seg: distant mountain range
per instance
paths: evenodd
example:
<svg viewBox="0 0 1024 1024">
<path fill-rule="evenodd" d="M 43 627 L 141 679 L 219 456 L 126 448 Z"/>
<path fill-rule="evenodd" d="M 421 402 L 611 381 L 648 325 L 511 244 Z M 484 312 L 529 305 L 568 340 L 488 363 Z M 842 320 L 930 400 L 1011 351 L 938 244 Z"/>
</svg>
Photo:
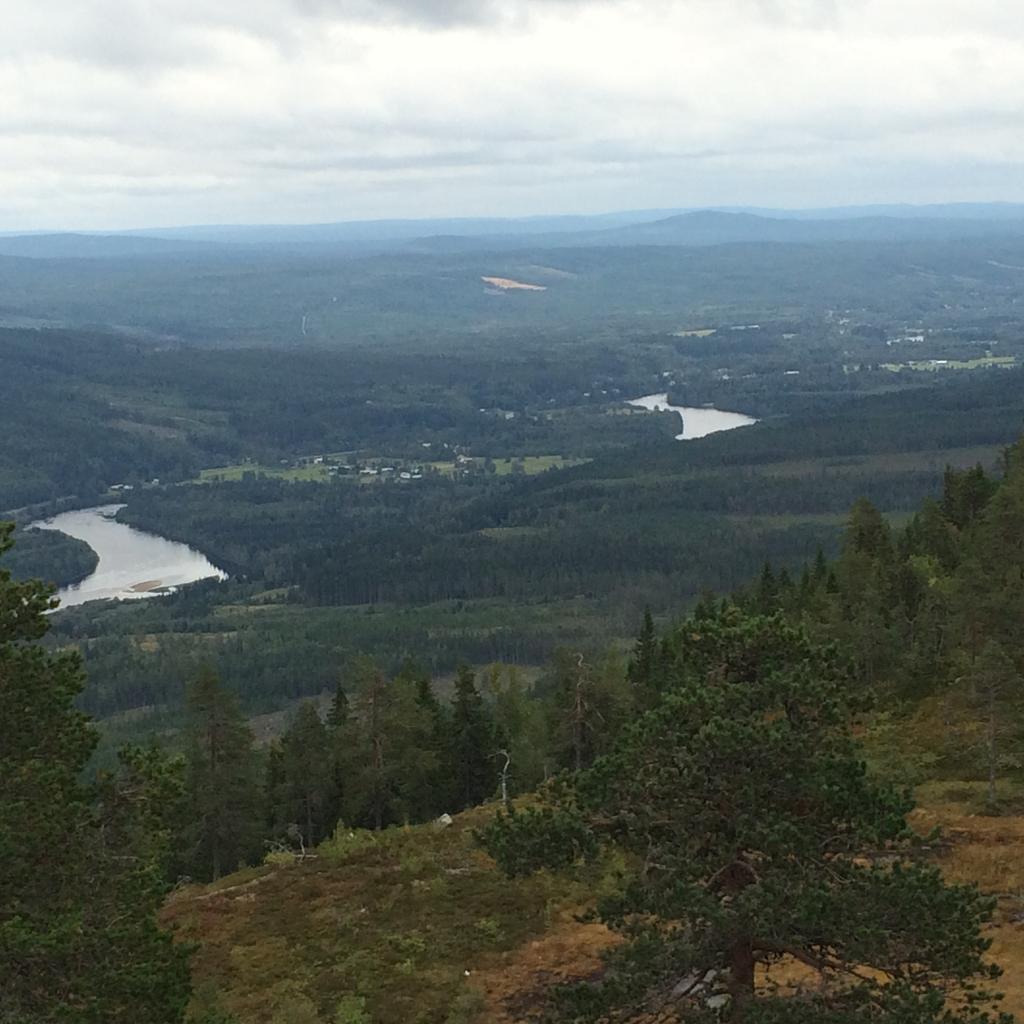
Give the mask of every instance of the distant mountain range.
<svg viewBox="0 0 1024 1024">
<path fill-rule="evenodd" d="M 97 233 L 41 233 L 0 236 L 0 255 L 39 259 L 91 259 L 275 251 L 330 251 L 355 255 L 374 252 L 445 252 L 570 247 L 656 245 L 697 246 L 743 243 L 789 243 L 918 241 L 1024 236 L 1024 204 L 993 203 L 841 207 L 812 210 L 719 209 L 709 210 L 643 210 L 591 215 L 514 218 L 357 221 L 306 225 L 224 225 L 150 229 Z"/>
</svg>

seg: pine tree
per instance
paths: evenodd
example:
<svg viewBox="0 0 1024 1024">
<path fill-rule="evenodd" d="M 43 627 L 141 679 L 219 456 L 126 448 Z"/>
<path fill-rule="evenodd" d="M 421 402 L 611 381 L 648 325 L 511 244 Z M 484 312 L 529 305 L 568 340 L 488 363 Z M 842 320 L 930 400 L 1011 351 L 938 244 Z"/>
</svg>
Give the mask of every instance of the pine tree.
<svg viewBox="0 0 1024 1024">
<path fill-rule="evenodd" d="M 202 671 L 187 691 L 187 758 L 186 785 L 190 824 L 186 838 L 189 862 L 195 877 L 216 880 L 226 871 L 232 871 L 255 855 L 258 845 L 260 803 L 252 734 L 233 696 L 224 690 L 215 672 L 208 669 Z"/>
<path fill-rule="evenodd" d="M 841 658 L 778 619 L 732 617 L 682 627 L 675 678 L 659 705 L 627 730 L 612 753 L 551 789 L 547 806 L 499 816 L 478 837 L 507 873 L 518 876 L 544 867 L 564 869 L 605 849 L 619 851 L 622 875 L 615 891 L 599 899 L 595 914 L 625 940 L 610 951 L 600 982 L 560 990 L 551 1019 L 569 1022 L 627 1020 L 642 1014 L 739 1024 L 976 1024 L 991 1020 L 985 986 L 999 974 L 983 960 L 989 942 L 980 934 L 995 905 L 972 888 L 946 885 L 937 869 L 912 858 L 913 838 L 904 821 L 911 804 L 905 796 L 870 780 L 850 731 L 844 698 L 849 682 Z M 788 994 L 757 981 L 756 969 L 785 961 L 798 962 L 815 980 Z"/>
<path fill-rule="evenodd" d="M 380 829 L 389 824 L 410 820 L 418 809 L 414 806 L 424 779 L 436 770 L 436 758 L 430 749 L 431 723 L 429 713 L 419 704 L 417 684 L 406 676 L 390 682 L 370 659 L 362 658 L 353 667 L 359 691 L 348 726 L 339 737 L 345 783 L 342 805 L 345 823 Z"/>
<path fill-rule="evenodd" d="M 997 641 L 989 640 L 959 682 L 965 688 L 966 708 L 975 737 L 973 750 L 987 782 L 987 801 L 990 809 L 995 810 L 997 803 L 997 780 L 1008 751 L 1003 749 L 1006 739 L 1017 732 L 1022 701 L 1022 681 L 1011 659 Z"/>
<path fill-rule="evenodd" d="M 29 1024 L 69 1022 L 178 1024 L 183 1018 L 190 991 L 186 949 L 175 947 L 155 921 L 164 894 L 165 838 L 153 825 L 150 809 L 129 784 L 107 780 L 94 790 L 79 781 L 97 739 L 86 718 L 72 705 L 84 682 L 78 654 L 47 652 L 38 642 L 49 626 L 43 613 L 51 606 L 49 589 L 36 582 L 13 583 L 8 572 L 0 569 L 0 1020 Z M 0 523 L 0 556 L 11 546 L 12 526 Z"/>
<path fill-rule="evenodd" d="M 557 766 L 578 770 L 591 764 L 593 760 L 609 748 L 626 717 L 636 695 L 631 693 L 617 658 L 611 652 L 593 664 L 583 653 L 560 650 L 554 656 L 554 685 L 550 707 L 551 723 L 549 730 Z M 668 650 L 663 643 L 658 645 L 657 659 L 659 680 L 662 675 L 662 665 L 669 660 Z M 656 691 L 645 696 L 652 706 L 660 697 Z"/>
</svg>

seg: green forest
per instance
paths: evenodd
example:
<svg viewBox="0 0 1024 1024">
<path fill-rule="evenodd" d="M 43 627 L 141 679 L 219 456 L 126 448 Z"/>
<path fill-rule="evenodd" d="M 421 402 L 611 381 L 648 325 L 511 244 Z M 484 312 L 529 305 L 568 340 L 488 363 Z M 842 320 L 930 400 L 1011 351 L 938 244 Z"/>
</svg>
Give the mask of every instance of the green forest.
<svg viewBox="0 0 1024 1024">
<path fill-rule="evenodd" d="M 1024 400 L 1019 235 L 873 237 L 680 243 L 672 223 L 604 244 L 484 240 L 306 247 L 29 238 L 0 259 L 0 730 L 0 1020 L 14 1024 L 561 1024 L 1007 1024 L 1024 1010 L 1019 974 L 1024 792 L 1021 619 L 1024 614 Z M 33 525 L 59 513 L 115 504 L 117 524 L 192 546 L 226 574 L 136 599 L 62 605 L 54 594 L 104 568 L 86 542 Z M 679 442 L 680 416 L 628 404 L 654 394 L 677 406 L 745 413 L 752 425 Z M 482 277 L 544 282 L 545 291 L 504 292 Z"/>
<path fill-rule="evenodd" d="M 188 991 L 185 947 L 173 946 L 151 917 L 162 887 L 182 878 L 212 881 L 245 865 L 286 863 L 375 832 L 498 802 L 473 835 L 513 880 L 544 869 L 599 879 L 593 917 L 623 938 L 608 950 L 599 981 L 552 988 L 547 1012 L 553 1021 L 631 1019 L 646 1006 L 691 1006 L 694 1021 L 728 1005 L 730 1021 L 992 1021 L 1000 971 L 986 959 L 983 932 L 997 905 L 970 886 L 947 883 L 908 824 L 911 786 L 946 778 L 976 789 L 977 807 L 992 815 L 1012 811 L 1020 801 L 1020 651 L 1016 642 L 1024 561 L 1024 447 L 1024 441 L 1005 449 L 996 471 L 947 468 L 936 491 L 897 529 L 865 498 L 850 509 L 833 559 L 820 553 L 797 570 L 766 562 L 757 576 L 728 595 L 703 597 L 691 614 L 658 630 L 648 610 L 626 657 L 561 648 L 536 679 L 500 663 L 478 672 L 463 664 L 442 694 L 426 670 L 410 662 L 392 674 L 367 657 L 354 661 L 327 701 L 299 703 L 270 745 L 258 745 L 237 699 L 208 668 L 187 682 L 181 744 L 123 748 L 117 768 L 78 780 L 96 734 L 71 702 L 83 683 L 79 655 L 40 648 L 47 589 L 0 575 L 3 606 L 4 721 L 25 721 L 19 742 L 4 751 L 5 778 L 20 780 L 0 822 L 8 874 L 0 941 L 20 983 L 5 987 L 3 1009 L 13 1019 L 49 1019 L 38 1003 L 59 985 L 64 1006 L 102 1007 L 102 1020 L 132 1020 L 142 971 L 152 1020 L 180 1021 Z M 819 980 L 786 991 L 758 985 L 754 970 L 794 960 Z M 375 1005 L 349 998 L 350 974 L 316 984 L 316 1004 L 379 1013 Z M 76 871 L 61 889 L 26 882 L 39 843 L 61 851 L 48 872 Z M 75 815 L 78 847 L 45 839 Z M 98 929 L 122 953 L 89 955 Z M 85 894 L 102 877 L 103 901 Z M 229 1020 L 223 1005 L 201 1019 Z"/>
</svg>

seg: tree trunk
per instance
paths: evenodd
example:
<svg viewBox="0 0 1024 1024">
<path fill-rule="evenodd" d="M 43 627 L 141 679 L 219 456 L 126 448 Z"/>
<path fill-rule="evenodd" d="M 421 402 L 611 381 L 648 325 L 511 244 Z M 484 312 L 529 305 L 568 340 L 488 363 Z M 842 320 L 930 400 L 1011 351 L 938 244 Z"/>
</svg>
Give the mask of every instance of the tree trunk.
<svg viewBox="0 0 1024 1024">
<path fill-rule="evenodd" d="M 996 773 L 997 767 L 996 744 L 996 723 L 995 690 L 990 684 L 987 732 L 988 789 L 988 801 L 990 809 L 994 808 L 996 803 Z"/>
<path fill-rule="evenodd" d="M 755 963 L 751 943 L 744 939 L 734 944 L 731 950 L 729 989 L 730 999 L 729 1024 L 742 1024 L 746 1019 L 748 1010 L 754 995 L 754 971 Z"/>
</svg>

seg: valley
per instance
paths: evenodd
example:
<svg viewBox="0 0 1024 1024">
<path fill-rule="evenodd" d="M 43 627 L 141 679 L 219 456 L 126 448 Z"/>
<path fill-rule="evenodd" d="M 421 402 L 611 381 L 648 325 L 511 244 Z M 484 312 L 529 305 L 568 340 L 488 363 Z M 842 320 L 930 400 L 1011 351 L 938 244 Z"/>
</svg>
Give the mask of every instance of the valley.
<svg viewBox="0 0 1024 1024">
<path fill-rule="evenodd" d="M 199 943 L 191 1011 L 198 1021 L 469 1024 L 536 1019 L 554 983 L 597 977 L 620 943 L 614 927 L 576 922 L 594 892 L 612 892 L 629 852 L 555 873 L 503 878 L 506 846 L 480 847 L 496 827 L 498 779 L 525 818 L 566 780 L 617 755 L 632 722 L 647 723 L 691 638 L 708 629 L 782 629 L 771 644 L 836 644 L 849 661 L 851 693 L 874 688 L 881 703 L 852 718 L 874 778 L 918 791 L 914 824 L 942 824 L 955 838 L 931 859 L 953 880 L 971 878 L 999 896 L 992 932 L 1000 956 L 1016 958 L 1015 898 L 994 885 L 1016 840 L 1023 782 L 1011 754 L 1019 729 L 1004 689 L 992 690 L 1001 756 L 986 761 L 982 710 L 956 687 L 979 625 L 1011 646 L 1013 629 L 982 581 L 996 512 L 1018 493 L 1007 452 L 1024 427 L 1024 321 L 1007 274 L 1020 242 L 1012 235 L 943 240 L 758 242 L 564 247 L 528 237 L 517 247 L 479 241 L 322 253 L 265 249 L 118 254 L 20 258 L 2 294 L 21 325 L 0 328 L 6 371 L 0 378 L 0 504 L 18 526 L 3 562 L 19 581 L 39 577 L 60 587 L 44 648 L 50 658 L 80 658 L 85 678 L 75 703 L 98 727 L 84 775 L 99 785 L 134 771 L 163 787 L 164 878 L 181 882 L 161 918 L 184 940 Z M 225 744 L 226 774 L 208 791 L 234 823 L 219 839 L 187 807 L 203 720 Z M 783 957 L 771 975 L 799 988 L 800 972 Z M 190 302 L 188 317 L 172 310 L 171 293 Z"/>
</svg>

